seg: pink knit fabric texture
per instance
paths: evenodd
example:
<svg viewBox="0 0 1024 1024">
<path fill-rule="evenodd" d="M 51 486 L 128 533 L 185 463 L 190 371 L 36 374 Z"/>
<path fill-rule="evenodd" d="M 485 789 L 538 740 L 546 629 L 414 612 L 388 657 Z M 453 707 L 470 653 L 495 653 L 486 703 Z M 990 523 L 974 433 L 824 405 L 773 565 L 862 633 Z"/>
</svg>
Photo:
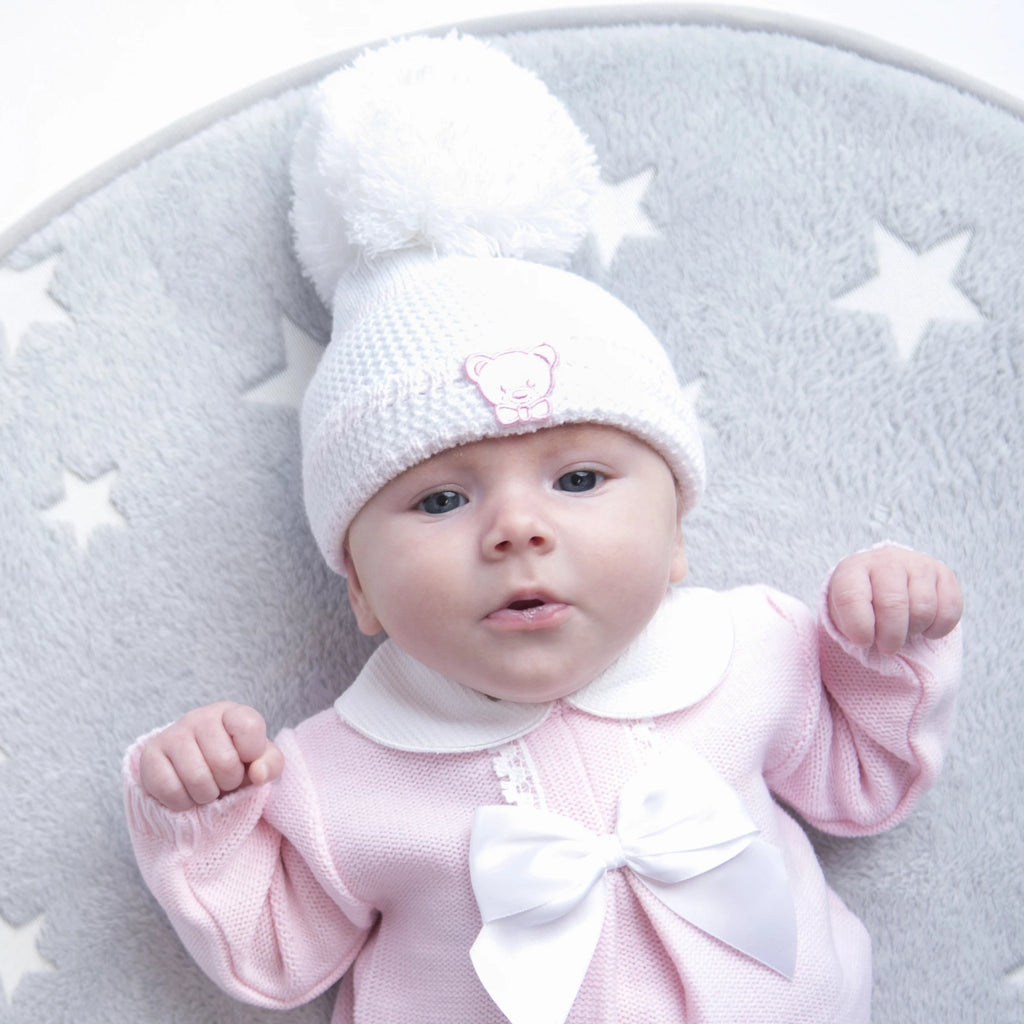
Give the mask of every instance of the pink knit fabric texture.
<svg viewBox="0 0 1024 1024">
<path fill-rule="evenodd" d="M 959 631 L 940 641 L 915 640 L 899 657 L 859 652 L 843 642 L 800 603 L 759 586 L 726 594 L 736 629 L 731 661 L 721 684 L 697 703 L 648 723 L 599 717 L 559 701 L 539 725 L 519 740 L 547 808 L 603 833 L 613 830 L 618 792 L 638 768 L 644 730 L 661 746 L 690 745 L 735 788 L 765 840 L 783 850 L 796 910 L 798 937 L 796 974 L 791 982 L 681 920 L 622 869 L 607 874 L 608 908 L 600 943 L 568 1019 L 576 1024 L 672 1022 L 790 1024 L 867 1022 L 870 1008 L 870 943 L 863 926 L 828 887 L 804 831 L 778 801 L 786 802 L 819 829 L 850 836 L 880 831 L 900 821 L 940 768 L 950 725 L 960 657 Z M 481 926 L 466 867 L 473 808 L 506 802 L 493 751 L 409 753 L 366 739 L 331 708 L 278 737 L 287 760 L 284 777 L 273 786 L 240 792 L 196 812 L 170 813 L 143 794 L 136 779 L 140 741 L 126 756 L 126 791 L 130 825 L 141 870 L 194 958 L 229 993 L 260 1006 L 286 1007 L 303 1003 L 342 978 L 333 1023 L 500 1024 L 504 1019 L 475 976 L 467 951 Z M 684 650 L 667 652 L 684 676 L 688 658 Z"/>
</svg>

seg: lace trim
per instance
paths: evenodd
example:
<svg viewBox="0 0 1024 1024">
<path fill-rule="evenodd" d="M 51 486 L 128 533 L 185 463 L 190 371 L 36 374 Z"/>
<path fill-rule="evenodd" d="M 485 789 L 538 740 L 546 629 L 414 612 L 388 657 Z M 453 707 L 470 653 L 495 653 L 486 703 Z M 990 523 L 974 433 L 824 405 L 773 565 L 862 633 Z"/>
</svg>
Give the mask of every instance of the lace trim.
<svg viewBox="0 0 1024 1024">
<path fill-rule="evenodd" d="M 499 781 L 503 797 L 508 804 L 539 809 L 543 808 L 544 800 L 536 767 L 525 743 L 520 740 L 514 740 L 494 750 L 492 761 L 495 773 Z"/>
<path fill-rule="evenodd" d="M 506 804 L 541 809 L 546 805 L 536 767 L 526 743 L 519 738 L 492 750 L 492 764 Z M 664 750 L 664 739 L 658 730 L 654 718 L 631 720 L 627 725 L 638 767 L 643 767 L 653 763 Z"/>
<path fill-rule="evenodd" d="M 632 720 L 629 724 L 631 737 L 636 755 L 641 766 L 645 766 L 651 763 L 657 755 L 664 751 L 664 739 L 658 731 L 654 718 Z"/>
</svg>

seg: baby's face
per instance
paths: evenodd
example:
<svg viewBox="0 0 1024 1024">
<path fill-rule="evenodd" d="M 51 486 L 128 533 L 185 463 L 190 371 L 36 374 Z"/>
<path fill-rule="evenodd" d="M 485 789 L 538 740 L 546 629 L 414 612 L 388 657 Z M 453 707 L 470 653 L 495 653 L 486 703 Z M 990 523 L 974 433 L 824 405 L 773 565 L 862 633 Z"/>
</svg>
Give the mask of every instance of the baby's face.
<svg viewBox="0 0 1024 1024">
<path fill-rule="evenodd" d="M 523 702 L 547 702 L 570 694 L 596 677 L 632 642 L 653 615 L 671 583 L 685 577 L 686 565 L 674 480 L 665 461 L 642 441 L 612 427 L 584 424 L 546 428 L 530 434 L 491 439 L 448 450 L 417 465 L 386 485 L 362 508 L 350 527 L 345 552 L 350 598 L 361 630 L 372 635 L 382 629 L 405 651 L 443 675 L 494 698 Z"/>
</svg>

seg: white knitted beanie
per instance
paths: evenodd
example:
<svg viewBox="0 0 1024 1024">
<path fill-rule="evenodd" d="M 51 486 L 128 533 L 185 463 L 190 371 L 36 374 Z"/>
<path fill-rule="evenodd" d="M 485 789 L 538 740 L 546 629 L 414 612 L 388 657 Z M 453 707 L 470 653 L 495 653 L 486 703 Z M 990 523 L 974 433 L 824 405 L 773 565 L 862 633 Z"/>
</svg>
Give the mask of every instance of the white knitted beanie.
<svg viewBox="0 0 1024 1024">
<path fill-rule="evenodd" d="M 646 441 L 664 456 L 679 482 L 687 511 L 704 488 L 703 452 L 693 412 L 658 341 L 632 311 L 594 283 L 560 268 L 583 239 L 598 174 L 593 150 L 562 105 L 535 76 L 477 39 L 452 36 L 408 39 L 370 52 L 323 82 L 297 141 L 292 166 L 296 247 L 302 266 L 333 313 L 332 337 L 305 397 L 301 421 L 306 508 L 312 531 L 329 566 L 342 573 L 342 545 L 352 517 L 380 487 L 413 465 L 448 448 L 481 439 L 569 423 L 591 422 L 616 426 Z"/>
</svg>

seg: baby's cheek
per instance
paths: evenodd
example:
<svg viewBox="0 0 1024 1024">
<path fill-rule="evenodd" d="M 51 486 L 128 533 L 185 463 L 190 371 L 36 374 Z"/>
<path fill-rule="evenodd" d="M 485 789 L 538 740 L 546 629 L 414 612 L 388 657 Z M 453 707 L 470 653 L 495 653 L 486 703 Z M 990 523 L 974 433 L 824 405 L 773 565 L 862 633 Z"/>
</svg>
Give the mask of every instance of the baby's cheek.
<svg viewBox="0 0 1024 1024">
<path fill-rule="evenodd" d="M 398 598 L 393 598 L 385 612 L 385 628 L 389 635 L 407 649 L 431 648 L 439 642 L 441 637 L 451 626 L 457 614 L 450 596 L 442 585 L 407 593 Z"/>
</svg>

